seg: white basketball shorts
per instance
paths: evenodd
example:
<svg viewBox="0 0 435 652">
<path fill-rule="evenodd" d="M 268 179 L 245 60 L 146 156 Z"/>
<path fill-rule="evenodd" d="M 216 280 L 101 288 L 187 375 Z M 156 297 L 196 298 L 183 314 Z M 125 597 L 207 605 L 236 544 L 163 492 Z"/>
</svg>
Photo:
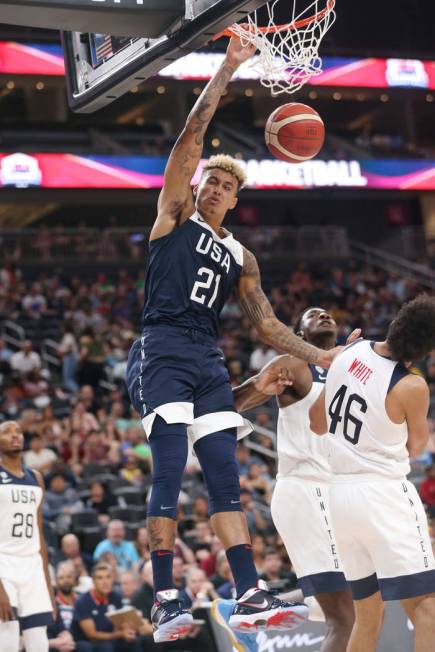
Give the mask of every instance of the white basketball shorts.
<svg viewBox="0 0 435 652">
<path fill-rule="evenodd" d="M 422 503 L 414 485 L 406 480 L 388 479 L 373 477 L 357 478 L 353 475 L 351 480 L 334 480 L 331 489 L 331 515 L 338 548 L 346 577 L 351 587 L 354 599 L 362 599 L 380 591 L 384 601 L 404 599 L 435 592 L 435 562 L 428 530 L 428 523 Z"/>
<path fill-rule="evenodd" d="M 50 596 L 46 582 L 41 555 L 39 553 L 26 557 L 15 557 L 11 555 L 0 555 L 0 578 L 10 601 L 11 605 L 16 611 L 22 630 L 48 625 L 52 623 L 52 606 Z"/>
<path fill-rule="evenodd" d="M 332 528 L 329 507 L 329 484 L 324 482 L 317 483 L 296 478 L 279 478 L 276 483 L 271 506 L 272 517 L 276 528 L 283 541 L 298 578 L 298 585 L 306 596 L 340 591 L 348 589 L 339 558 Z"/>
</svg>

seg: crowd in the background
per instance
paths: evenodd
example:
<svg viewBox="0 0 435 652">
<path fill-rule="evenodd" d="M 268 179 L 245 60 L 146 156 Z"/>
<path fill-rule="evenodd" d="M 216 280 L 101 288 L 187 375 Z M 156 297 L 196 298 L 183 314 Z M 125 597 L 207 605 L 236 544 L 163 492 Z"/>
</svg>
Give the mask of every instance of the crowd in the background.
<svg viewBox="0 0 435 652">
<path fill-rule="evenodd" d="M 43 472 L 47 487 L 43 513 L 53 577 L 57 587 L 60 619 L 51 633 L 53 649 L 89 652 L 85 636 L 76 622 L 85 601 L 77 596 L 87 596 L 93 581 L 104 583 L 104 572 L 119 594 L 119 605 L 133 603 L 144 616 L 141 639 L 125 638 L 126 650 L 154 650 L 149 621 L 152 598 L 152 581 L 146 524 L 146 503 L 152 469 L 149 447 L 138 415 L 131 409 L 124 382 L 128 350 L 139 332 L 143 292 L 143 273 L 133 274 L 122 269 L 112 277 L 99 272 L 94 278 L 42 274 L 31 277 L 10 264 L 0 269 L 0 317 L 3 335 L 0 344 L 1 419 L 18 419 L 25 434 L 25 463 Z M 382 338 L 398 307 L 422 289 L 408 279 L 364 266 L 313 268 L 300 264 L 282 273 L 281 282 L 265 287 L 277 316 L 291 327 L 299 313 L 309 305 L 321 306 L 331 312 L 339 327 L 339 342 L 343 342 L 352 329 L 359 326 L 366 338 Z M 231 597 L 235 585 L 224 553 L 209 524 L 207 498 L 197 458 L 190 455 L 180 498 L 179 528 L 174 569 L 175 582 L 187 605 L 205 606 L 216 596 Z M 244 507 L 252 536 L 255 562 L 262 576 L 280 589 L 294 588 L 296 579 L 281 542 L 274 529 L 270 512 L 270 502 L 274 484 L 275 460 L 273 456 L 276 409 L 273 400 L 249 414 L 258 431 L 249 439 L 257 444 L 256 453 L 247 445 L 239 445 L 237 454 Z M 235 297 L 223 309 L 219 340 L 234 386 L 253 375 L 276 354 L 258 341 L 255 331 L 241 314 Z M 413 465 L 429 515 L 435 516 L 435 372 L 435 352 L 416 371 L 425 375 L 433 390 L 430 420 L 432 434 L 427 453 Z M 174 649 L 207 650 L 207 630 L 201 629 Z M 103 563 L 96 571 L 92 569 L 96 561 Z"/>
</svg>

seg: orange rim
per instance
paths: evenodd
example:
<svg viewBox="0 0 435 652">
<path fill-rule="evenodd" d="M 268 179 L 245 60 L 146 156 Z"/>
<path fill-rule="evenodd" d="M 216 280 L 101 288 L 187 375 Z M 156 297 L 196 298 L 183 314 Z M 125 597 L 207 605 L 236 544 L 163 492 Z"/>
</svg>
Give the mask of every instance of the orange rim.
<svg viewBox="0 0 435 652">
<path fill-rule="evenodd" d="M 266 27 L 257 27 L 259 33 L 266 34 L 296 29 L 300 29 L 307 26 L 316 20 L 320 20 L 334 9 L 335 5 L 335 0 L 327 0 L 327 4 L 325 8 L 319 12 L 308 17 L 307 18 L 284 24 Z M 230 37 L 236 35 L 231 26 L 213 37 L 213 41 L 225 36 Z"/>
</svg>

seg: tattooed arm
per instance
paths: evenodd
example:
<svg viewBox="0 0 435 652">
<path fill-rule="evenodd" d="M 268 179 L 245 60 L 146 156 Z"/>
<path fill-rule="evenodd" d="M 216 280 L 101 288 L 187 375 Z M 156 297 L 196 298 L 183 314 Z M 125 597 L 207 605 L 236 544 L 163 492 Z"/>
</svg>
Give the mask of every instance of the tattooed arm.
<svg viewBox="0 0 435 652">
<path fill-rule="evenodd" d="M 290 354 L 305 361 L 328 368 L 333 358 L 334 349 L 327 351 L 321 350 L 306 342 L 289 330 L 289 328 L 276 317 L 270 304 L 261 287 L 261 280 L 259 268 L 254 255 L 244 248 L 244 263 L 238 287 L 239 300 L 242 311 L 249 319 L 256 329 L 261 339 L 277 350 Z"/>
<path fill-rule="evenodd" d="M 156 239 L 168 234 L 195 212 L 191 186 L 191 180 L 199 163 L 202 154 L 204 134 L 217 109 L 219 101 L 236 69 L 255 52 L 255 47 L 248 44 L 245 48 L 237 37 L 230 40 L 225 59 L 213 77 L 204 89 L 187 118 L 186 124 L 176 143 L 170 155 L 166 166 L 164 178 L 164 185 L 158 200 L 158 215 L 151 232 L 150 240 Z"/>
</svg>

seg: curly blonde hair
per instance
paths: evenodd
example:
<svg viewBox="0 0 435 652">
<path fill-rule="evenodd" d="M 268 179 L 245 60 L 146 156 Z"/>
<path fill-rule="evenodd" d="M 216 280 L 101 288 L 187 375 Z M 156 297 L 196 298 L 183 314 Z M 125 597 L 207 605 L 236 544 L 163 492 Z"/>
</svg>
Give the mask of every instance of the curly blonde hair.
<svg viewBox="0 0 435 652">
<path fill-rule="evenodd" d="M 214 169 L 220 169 L 231 174 L 237 179 L 238 185 L 238 190 L 240 190 L 245 184 L 247 180 L 247 176 L 241 165 L 234 159 L 230 156 L 225 154 L 217 154 L 219 155 L 212 156 L 203 167 L 203 171 Z"/>
</svg>

